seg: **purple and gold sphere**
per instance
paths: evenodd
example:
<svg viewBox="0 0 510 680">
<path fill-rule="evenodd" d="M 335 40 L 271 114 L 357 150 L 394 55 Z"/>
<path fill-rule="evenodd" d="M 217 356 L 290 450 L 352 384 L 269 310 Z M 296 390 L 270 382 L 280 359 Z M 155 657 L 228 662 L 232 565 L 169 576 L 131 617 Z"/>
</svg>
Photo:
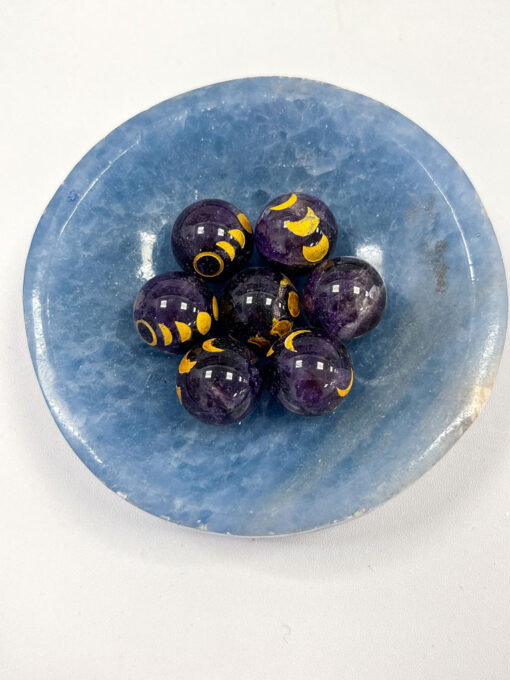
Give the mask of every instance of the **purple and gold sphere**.
<svg viewBox="0 0 510 680">
<path fill-rule="evenodd" d="M 317 198 L 303 193 L 293 193 L 280 196 L 272 200 L 264 209 L 257 222 L 255 232 L 255 243 L 259 252 L 275 269 L 292 274 L 302 274 L 310 271 L 334 251 L 337 238 L 337 226 L 334 216 L 325 203 Z"/>
<path fill-rule="evenodd" d="M 245 266 L 253 250 L 253 237 L 251 224 L 245 215 L 231 203 L 218 199 L 206 199 L 194 203 L 183 210 L 174 223 L 171 240 L 174 256 L 181 268 L 189 274 L 195 274 L 205 279 L 214 280 L 226 280 Z"/>
<path fill-rule="evenodd" d="M 144 342 L 158 350 L 173 354 L 183 353 L 203 338 L 207 337 L 214 328 L 218 319 L 218 304 L 204 283 L 196 277 L 180 272 L 170 272 L 152 278 L 142 287 L 134 302 L 133 313 L 136 329 Z"/>
<path fill-rule="evenodd" d="M 221 302 L 222 322 L 227 332 L 236 339 L 250 345 L 254 349 L 264 353 L 276 339 L 284 337 L 292 331 L 293 325 L 300 312 L 300 303 L 298 294 L 294 285 L 286 276 L 273 271 L 261 268 L 249 268 L 238 274 L 227 284 Z"/>
<path fill-rule="evenodd" d="M 368 262 L 354 257 L 339 257 L 324 262 L 310 275 L 303 293 L 303 307 L 312 325 L 322 330 L 332 337 L 348 340 L 359 337 L 373 329 L 382 318 L 386 303 L 386 290 L 382 277 Z"/>
<path fill-rule="evenodd" d="M 349 392 L 353 383 L 353 368 L 350 355 L 341 341 L 330 338 L 320 331 L 305 329 L 299 329 L 274 344 L 269 351 L 266 369 L 268 388 L 272 395 L 279 400 L 286 409 L 300 415 L 319 415 L 333 411 L 338 407 Z"/>
<path fill-rule="evenodd" d="M 190 350 L 182 359 L 178 371 L 176 385 L 177 394 L 181 403 L 191 415 L 205 423 L 215 425 L 225 425 L 239 422 L 253 412 L 259 399 L 262 387 L 262 377 L 258 368 L 256 355 L 247 347 L 238 342 L 228 338 L 213 338 L 206 341 Z"/>
</svg>

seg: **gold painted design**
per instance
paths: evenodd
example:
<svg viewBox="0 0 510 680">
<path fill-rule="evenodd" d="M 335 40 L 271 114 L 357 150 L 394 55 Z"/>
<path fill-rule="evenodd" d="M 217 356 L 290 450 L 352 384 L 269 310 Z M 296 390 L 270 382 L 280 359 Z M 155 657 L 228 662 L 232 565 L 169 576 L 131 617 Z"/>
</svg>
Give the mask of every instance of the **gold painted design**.
<svg viewBox="0 0 510 680">
<path fill-rule="evenodd" d="M 222 258 L 218 254 L 211 251 L 203 251 L 195 256 L 193 263 L 194 270 L 201 276 L 209 278 L 215 277 L 221 274 L 224 268 L 224 263 Z M 217 260 L 219 267 L 218 271 L 212 274 L 206 274 L 200 271 L 198 267 L 198 262 L 204 257 L 211 257 Z"/>
<path fill-rule="evenodd" d="M 196 322 L 199 332 L 203 335 L 207 334 L 210 329 L 212 322 L 211 316 L 206 312 L 199 312 L 197 316 Z"/>
<path fill-rule="evenodd" d="M 252 344 L 256 346 L 261 349 L 265 349 L 267 347 L 271 345 L 270 341 L 263 337 L 258 335 L 248 338 L 247 342 Z"/>
<path fill-rule="evenodd" d="M 284 344 L 285 348 L 291 351 L 296 352 L 298 351 L 295 349 L 293 344 L 294 338 L 301 334 L 308 333 L 312 331 L 303 329 L 304 330 L 299 330 L 294 332 L 287 336 L 284 342 Z"/>
<path fill-rule="evenodd" d="M 273 353 L 274 355 L 274 346 L 271 346 L 266 355 L 266 357 L 268 357 L 272 355 Z"/>
<path fill-rule="evenodd" d="M 282 203 L 275 206 L 272 206 L 270 209 L 274 211 L 280 211 L 292 206 L 297 201 L 297 197 L 295 193 L 293 193 L 288 200 Z"/>
<path fill-rule="evenodd" d="M 182 406 L 182 399 L 181 388 L 180 386 L 176 386 L 176 391 L 179 401 L 181 404 Z"/>
<path fill-rule="evenodd" d="M 217 353 L 222 352 L 225 350 L 216 347 L 212 344 L 216 339 L 217 338 L 213 338 L 203 342 L 202 347 L 205 350 L 209 352 L 215 352 Z"/>
<path fill-rule="evenodd" d="M 212 301 L 212 308 L 213 316 L 216 321 L 218 321 L 219 317 L 219 311 L 218 304 L 217 300 L 215 296 L 213 296 Z"/>
<path fill-rule="evenodd" d="M 288 308 L 291 315 L 295 318 L 299 317 L 300 311 L 300 302 L 298 294 L 294 291 L 290 291 L 288 298 Z"/>
<path fill-rule="evenodd" d="M 273 318 L 273 322 L 271 332 L 272 335 L 278 335 L 281 339 L 290 333 L 292 329 L 292 323 L 288 320 L 278 320 L 275 318 Z"/>
<path fill-rule="evenodd" d="M 251 234 L 252 232 L 252 227 L 250 222 L 247 217 L 243 213 L 239 213 L 237 216 L 238 219 L 245 231 Z"/>
<path fill-rule="evenodd" d="M 284 276 L 283 277 L 280 282 L 280 286 L 287 286 L 291 287 L 295 289 L 295 287 L 291 280 L 288 277 Z"/>
<path fill-rule="evenodd" d="M 284 224 L 291 232 L 301 237 L 307 236 L 313 233 L 317 228 L 320 221 L 312 209 L 308 206 L 306 215 L 302 219 L 295 221 L 285 221 Z"/>
<path fill-rule="evenodd" d="M 190 339 L 192 332 L 191 328 L 186 324 L 182 322 L 176 321 L 175 324 L 177 328 L 180 338 L 181 342 L 184 342 Z"/>
<path fill-rule="evenodd" d="M 143 341 L 150 346 L 155 346 L 157 343 L 157 337 L 155 332 L 148 322 L 142 319 L 141 319 L 137 321 L 135 325 Z M 149 342 L 142 337 L 138 328 L 140 323 L 141 324 L 148 328 L 150 332 L 152 337 L 152 341 L 150 342 Z"/>
<path fill-rule="evenodd" d="M 353 377 L 354 377 L 353 373 L 353 369 L 351 367 L 351 378 L 349 383 L 347 387 L 343 390 L 340 388 L 336 388 L 339 395 L 339 396 L 344 397 L 349 393 L 353 384 Z"/>
<path fill-rule="evenodd" d="M 190 361 L 188 358 L 189 352 L 187 352 L 184 356 L 180 363 L 178 371 L 180 374 L 184 374 L 189 372 L 195 365 L 198 362 L 194 361 Z"/>
<path fill-rule="evenodd" d="M 164 346 L 167 346 L 172 343 L 173 338 L 172 334 L 170 330 L 165 324 L 159 323 L 158 326 L 161 332 L 163 338 L 164 344 Z"/>
<path fill-rule="evenodd" d="M 316 245 L 312 246 L 303 246 L 302 251 L 305 259 L 310 262 L 317 262 L 324 258 L 328 251 L 329 247 L 329 242 L 328 238 L 324 235 L 322 235 L 321 239 Z"/>
<path fill-rule="evenodd" d="M 228 254 L 231 261 L 235 258 L 235 250 L 233 246 L 229 243 L 225 241 L 220 241 L 215 244 L 222 249 Z"/>
<path fill-rule="evenodd" d="M 242 249 L 243 248 L 244 248 L 246 241 L 245 235 L 244 234 L 241 230 L 237 229 L 233 229 L 228 232 L 240 245 Z"/>
</svg>

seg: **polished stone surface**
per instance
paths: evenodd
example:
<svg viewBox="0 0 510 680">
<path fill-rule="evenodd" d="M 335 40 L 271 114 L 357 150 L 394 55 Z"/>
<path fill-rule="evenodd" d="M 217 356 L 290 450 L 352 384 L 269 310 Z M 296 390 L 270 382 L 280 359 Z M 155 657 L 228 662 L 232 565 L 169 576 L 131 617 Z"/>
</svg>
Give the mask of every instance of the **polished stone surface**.
<svg viewBox="0 0 510 680">
<path fill-rule="evenodd" d="M 349 393 L 353 385 L 354 375 L 351 357 L 344 344 L 339 340 L 331 338 L 321 331 L 299 328 L 283 339 L 276 341 L 267 354 L 266 379 L 269 392 L 289 411 L 304 416 L 319 416 L 334 411 Z"/>
<path fill-rule="evenodd" d="M 139 507 L 182 524 L 217 532 L 256 535 L 306 530 L 356 516 L 382 502 L 417 478 L 439 459 L 475 419 L 490 393 L 503 345 L 507 310 L 506 282 L 500 252 L 490 222 L 473 187 L 458 164 L 433 138 L 400 114 L 368 98 L 321 83 L 299 79 L 259 78 L 213 85 L 166 101 L 125 123 L 94 147 L 67 177 L 43 215 L 34 236 L 25 271 L 24 300 L 29 345 L 41 387 L 59 427 L 79 457 L 107 486 Z M 296 190 L 323 198 L 338 219 L 339 237 L 335 255 L 354 255 L 370 262 L 384 277 L 389 301 L 383 319 L 371 333 L 348 344 L 356 372 L 353 388 L 339 410 L 314 419 L 290 414 L 265 392 L 256 411 L 239 426 L 216 428 L 195 421 L 179 404 L 174 381 L 180 358 L 148 350 L 133 330 L 132 305 L 138 289 L 152 276 L 177 267 L 170 256 L 170 229 L 181 209 L 196 200 L 217 196 L 241 206 L 252 223 L 272 197 Z"/>
<path fill-rule="evenodd" d="M 295 286 L 287 276 L 261 267 L 255 267 L 246 269 L 235 276 L 226 286 L 220 304 L 224 332 L 249 345 L 256 351 L 265 354 L 273 342 L 291 332 L 295 322 L 300 314 L 300 300 Z"/>
<path fill-rule="evenodd" d="M 136 329 L 141 338 L 148 346 L 160 351 L 172 354 L 182 354 L 215 331 L 218 318 L 218 303 L 205 284 L 195 276 L 176 271 L 159 275 L 149 280 L 141 289 L 135 299 L 133 309 L 133 317 Z"/>
<path fill-rule="evenodd" d="M 253 233 L 251 224 L 241 210 L 229 202 L 218 199 L 205 199 L 187 206 L 178 216 L 173 226 L 171 241 L 173 254 L 180 267 L 188 273 L 197 275 L 205 280 L 212 281 L 226 280 L 245 267 L 252 253 L 253 247 Z"/>
<path fill-rule="evenodd" d="M 387 297 L 384 282 L 375 268 L 366 261 L 352 257 L 331 258 L 320 264 L 309 277 L 303 291 L 303 306 L 311 325 L 323 330 L 334 338 L 349 340 L 360 337 L 375 328 L 383 316 Z"/>
<path fill-rule="evenodd" d="M 257 221 L 255 231 L 255 243 L 258 251 L 271 267 L 289 274 L 305 274 L 311 271 L 334 251 L 338 232 L 335 217 L 325 203 L 318 197 L 298 192 L 294 192 L 273 198 L 263 210 Z"/>
<path fill-rule="evenodd" d="M 203 422 L 213 425 L 237 425 L 254 411 L 260 396 L 262 385 L 262 376 L 259 369 L 257 357 L 247 346 L 230 338 L 220 337 L 207 340 L 188 351 L 180 362 L 177 374 L 176 389 L 179 400 L 191 415 Z"/>
</svg>

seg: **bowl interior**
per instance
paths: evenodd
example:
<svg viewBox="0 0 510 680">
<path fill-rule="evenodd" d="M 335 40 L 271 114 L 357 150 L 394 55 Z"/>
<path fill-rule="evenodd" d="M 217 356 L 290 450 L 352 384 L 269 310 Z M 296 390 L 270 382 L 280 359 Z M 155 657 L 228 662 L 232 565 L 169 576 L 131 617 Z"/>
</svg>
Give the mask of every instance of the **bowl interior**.
<svg viewBox="0 0 510 680">
<path fill-rule="evenodd" d="M 488 395 L 496 371 L 506 326 L 506 285 L 500 253 L 490 224 L 471 184 L 451 156 L 426 133 L 398 113 L 370 99 L 325 84 L 295 79 L 263 78 L 218 84 L 171 99 L 128 121 L 91 150 L 60 187 L 39 224 L 26 265 L 25 310 L 31 352 L 46 399 L 62 431 L 85 464 L 112 489 L 149 512 L 189 525 L 218 532 L 257 535 L 306 530 L 350 517 L 380 503 L 419 476 L 438 459 L 475 418 Z M 216 429 L 197 422 L 180 407 L 174 388 L 178 358 L 163 356 L 143 345 L 133 330 L 132 302 L 140 286 L 153 275 L 176 268 L 169 245 L 172 221 L 186 205 L 200 198 L 219 197 L 235 203 L 254 223 L 267 200 L 289 191 L 301 191 L 321 197 L 335 213 L 340 229 L 336 255 L 355 255 L 371 262 L 384 276 L 388 293 L 387 311 L 380 325 L 368 336 L 348 343 L 355 367 L 354 389 L 336 413 L 308 420 L 288 413 L 265 394 L 257 411 L 240 425 Z"/>
</svg>

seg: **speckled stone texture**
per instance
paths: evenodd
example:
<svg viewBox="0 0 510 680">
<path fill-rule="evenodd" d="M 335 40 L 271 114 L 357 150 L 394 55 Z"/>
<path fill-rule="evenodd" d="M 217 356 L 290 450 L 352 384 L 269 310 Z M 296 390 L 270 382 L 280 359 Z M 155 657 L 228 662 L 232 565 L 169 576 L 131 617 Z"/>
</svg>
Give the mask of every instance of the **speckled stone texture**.
<svg viewBox="0 0 510 680">
<path fill-rule="evenodd" d="M 186 525 L 223 533 L 255 535 L 301 531 L 337 522 L 376 506 L 416 479 L 444 454 L 480 412 L 494 380 L 505 335 L 507 302 L 504 268 L 492 227 L 473 187 L 453 158 L 429 135 L 400 114 L 368 98 L 321 83 L 299 79 L 257 78 L 214 85 L 168 100 L 126 122 L 93 148 L 69 175 L 48 206 L 34 236 L 25 271 L 24 300 L 29 345 L 41 387 L 59 427 L 79 457 L 110 488 L 143 509 Z M 137 291 L 150 277 L 177 267 L 170 255 L 170 229 L 180 211 L 194 201 L 212 196 L 227 197 L 254 222 L 270 198 L 295 191 L 321 196 L 338 218 L 340 232 L 335 255 L 353 255 L 369 261 L 384 277 L 388 298 L 384 318 L 370 334 L 348 344 L 356 372 L 352 391 L 337 411 L 311 420 L 289 413 L 265 392 L 256 411 L 239 426 L 216 428 L 195 421 L 179 404 L 174 384 L 179 358 L 147 349 L 133 329 L 132 306 Z"/>
</svg>

